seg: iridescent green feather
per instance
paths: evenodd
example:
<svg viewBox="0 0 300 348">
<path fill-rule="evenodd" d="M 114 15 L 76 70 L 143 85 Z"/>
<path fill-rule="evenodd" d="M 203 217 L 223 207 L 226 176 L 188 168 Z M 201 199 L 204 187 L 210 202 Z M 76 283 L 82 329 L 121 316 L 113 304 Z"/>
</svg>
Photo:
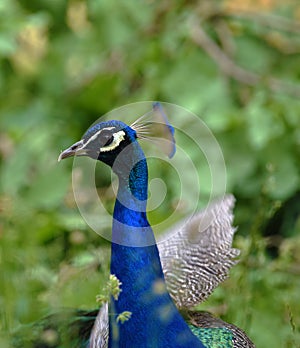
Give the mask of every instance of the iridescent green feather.
<svg viewBox="0 0 300 348">
<path fill-rule="evenodd" d="M 199 328 L 192 325 L 189 325 L 189 326 L 191 330 L 202 342 L 207 348 L 233 348 L 233 336 L 231 332 L 231 331 L 226 328 Z"/>
</svg>

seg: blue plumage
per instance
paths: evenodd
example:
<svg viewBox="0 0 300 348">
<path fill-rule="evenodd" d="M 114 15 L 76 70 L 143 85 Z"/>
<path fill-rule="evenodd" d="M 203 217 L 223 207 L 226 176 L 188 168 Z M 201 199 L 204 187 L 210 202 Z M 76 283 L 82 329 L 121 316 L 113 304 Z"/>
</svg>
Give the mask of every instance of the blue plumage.
<svg viewBox="0 0 300 348">
<path fill-rule="evenodd" d="M 203 347 L 200 341 L 193 335 L 172 301 L 166 289 L 158 252 L 153 233 L 146 216 L 147 189 L 147 165 L 142 151 L 137 142 L 133 142 L 130 151 L 131 155 L 125 160 L 129 162 L 137 162 L 132 168 L 129 177 L 121 177 L 113 217 L 112 240 L 111 271 L 122 283 L 122 291 L 118 300 L 113 300 L 110 308 L 116 315 L 125 311 L 133 312 L 131 318 L 124 324 L 116 324 L 114 316 L 110 316 L 109 347 L 118 347 L 119 342 L 123 347 L 192 347 Z M 114 335 L 114 327 L 118 335 Z"/>
</svg>

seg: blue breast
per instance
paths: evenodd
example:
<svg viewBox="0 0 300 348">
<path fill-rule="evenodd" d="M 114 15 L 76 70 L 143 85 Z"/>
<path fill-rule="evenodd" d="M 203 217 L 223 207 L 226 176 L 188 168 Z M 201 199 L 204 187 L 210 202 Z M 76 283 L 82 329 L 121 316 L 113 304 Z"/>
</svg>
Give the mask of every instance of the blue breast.
<svg viewBox="0 0 300 348">
<path fill-rule="evenodd" d="M 148 222 L 146 214 L 147 192 L 147 164 L 142 151 L 137 142 L 133 142 L 131 156 L 127 154 L 124 160 L 132 168 L 128 176 L 119 176 L 119 187 L 113 217 L 111 267 L 111 274 L 115 274 L 121 282 L 121 293 L 118 300 L 111 300 L 110 311 L 109 347 L 128 347 L 132 348 L 151 347 L 204 347 L 200 341 L 191 331 L 178 311 L 166 289 L 158 251 L 152 229 Z M 123 324 L 117 323 L 116 317 L 125 310 L 132 313 L 131 318 Z"/>
</svg>

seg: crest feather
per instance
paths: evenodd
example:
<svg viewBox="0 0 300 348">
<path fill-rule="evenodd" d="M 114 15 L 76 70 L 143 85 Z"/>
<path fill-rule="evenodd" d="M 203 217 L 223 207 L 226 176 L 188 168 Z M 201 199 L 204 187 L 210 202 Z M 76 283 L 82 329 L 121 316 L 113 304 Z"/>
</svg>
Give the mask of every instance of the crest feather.
<svg viewBox="0 0 300 348">
<path fill-rule="evenodd" d="M 133 123 L 130 127 L 135 130 L 138 138 L 145 140 L 149 140 L 153 142 L 170 158 L 174 156 L 176 149 L 175 141 L 174 136 L 174 129 L 169 122 L 167 117 L 162 106 L 160 102 L 154 102 L 152 108 L 152 110 L 143 115 Z"/>
</svg>

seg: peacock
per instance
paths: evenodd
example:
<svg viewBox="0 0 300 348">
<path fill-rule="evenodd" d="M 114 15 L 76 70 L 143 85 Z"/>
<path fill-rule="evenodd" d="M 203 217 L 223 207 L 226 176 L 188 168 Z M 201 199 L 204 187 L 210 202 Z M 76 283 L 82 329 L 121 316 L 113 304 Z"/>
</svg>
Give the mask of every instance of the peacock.
<svg viewBox="0 0 300 348">
<path fill-rule="evenodd" d="M 177 226 L 169 232 L 162 242 L 157 243 L 147 218 L 146 209 L 148 194 L 148 176 L 147 161 L 138 140 L 147 138 L 155 127 L 156 139 L 169 157 L 173 156 L 175 152 L 174 128 L 170 125 L 160 103 L 154 103 L 153 108 L 154 121 L 144 121 L 143 117 L 130 126 L 121 121 L 113 120 L 98 123 L 89 128 L 81 139 L 60 154 L 59 160 L 74 156 L 86 156 L 109 165 L 118 177 L 119 185 L 113 214 L 110 273 L 117 279 L 120 289 L 118 296 L 111 296 L 110 301 L 103 304 L 99 311 L 78 311 L 57 317 L 50 316 L 40 325 L 44 332 L 60 332 L 50 346 L 40 335 L 33 347 L 68 347 L 87 347 L 91 348 L 120 347 L 138 348 L 145 347 L 254 347 L 253 343 L 242 330 L 217 318 L 206 312 L 194 311 L 191 308 L 203 301 L 228 274 L 230 268 L 237 262 L 238 250 L 231 247 L 233 237 L 235 230 L 232 226 L 234 198 L 230 194 L 212 204 L 209 208 Z M 119 320 L 123 313 L 127 314 L 125 320 Z M 205 229 L 200 228 L 201 224 L 205 225 Z M 66 318 L 73 318 L 70 323 Z"/>
</svg>

